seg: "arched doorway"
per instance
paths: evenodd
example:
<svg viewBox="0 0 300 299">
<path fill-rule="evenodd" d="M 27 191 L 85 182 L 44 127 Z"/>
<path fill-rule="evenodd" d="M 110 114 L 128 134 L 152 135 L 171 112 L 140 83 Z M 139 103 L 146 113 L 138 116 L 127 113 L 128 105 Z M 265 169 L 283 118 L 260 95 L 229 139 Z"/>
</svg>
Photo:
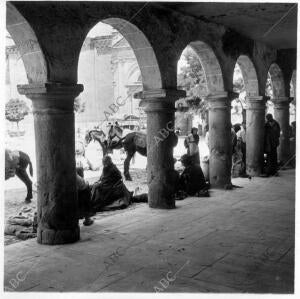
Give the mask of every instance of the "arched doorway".
<svg viewBox="0 0 300 299">
<path fill-rule="evenodd" d="M 279 163 L 282 164 L 286 163 L 290 158 L 290 137 L 292 133 L 290 126 L 290 104 L 291 98 L 287 97 L 285 93 L 285 86 L 283 74 L 281 68 L 275 63 L 271 63 L 269 70 L 269 79 L 271 88 L 270 97 L 273 103 L 273 111 L 270 109 L 268 109 L 267 113 L 271 113 L 280 126 L 280 134 L 279 145 L 277 148 L 278 157 L 274 157 L 274 168 L 276 165 L 276 158 Z M 276 150 L 273 151 L 276 153 Z M 267 85 L 268 87 L 268 80 Z"/>
<path fill-rule="evenodd" d="M 182 110 L 181 113 L 188 113 L 193 111 L 194 117 L 194 121 L 193 126 L 198 125 L 199 131 L 203 137 L 199 143 L 201 148 L 202 155 L 201 159 L 203 169 L 208 168 L 204 163 L 204 156 L 209 157 L 209 178 L 212 186 L 223 188 L 231 184 L 231 139 L 230 108 L 230 101 L 227 94 L 224 90 L 223 76 L 219 62 L 214 52 L 210 46 L 202 41 L 192 41 L 186 48 L 181 55 L 185 57 L 178 67 L 178 88 L 185 89 L 187 93 L 187 97 L 183 101 L 178 107 Z M 194 122 L 198 117 L 199 123 Z"/>
<path fill-rule="evenodd" d="M 259 96 L 259 89 L 257 75 L 255 68 L 249 57 L 245 55 L 242 55 L 238 57 L 236 64 L 240 71 L 239 80 L 236 80 L 235 84 L 238 88 L 236 90 L 239 94 L 239 98 L 244 105 L 243 110 L 246 106 L 246 114 L 242 112 L 242 122 L 246 125 L 242 126 L 246 129 L 246 134 L 242 133 L 241 137 L 243 152 L 242 150 L 244 164 L 246 164 L 246 171 L 248 175 L 255 176 L 260 175 L 263 169 L 264 155 L 263 141 L 264 135 L 264 125 L 265 103 L 261 96 Z M 240 81 L 241 85 L 236 83 Z"/>
<path fill-rule="evenodd" d="M 134 98 L 134 94 L 139 92 L 146 88 L 161 88 L 160 78 L 148 77 L 147 68 L 151 72 L 158 73 L 158 68 L 155 56 L 150 50 L 152 48 L 143 35 L 136 27 L 120 19 L 107 19 L 96 24 L 89 32 L 82 46 L 79 58 L 78 67 L 78 81 L 84 85 L 84 90 L 79 97 L 85 108 L 82 112 L 76 114 L 76 138 L 84 139 L 82 132 L 96 128 L 104 131 L 107 135 L 108 129 L 108 124 L 117 121 L 124 130 L 124 134 L 129 132 L 128 128 L 132 128 L 128 119 L 130 115 L 139 116 L 132 123 L 136 124 L 135 130 L 139 130 L 146 125 L 146 118 L 139 104 L 140 100 Z M 102 149 L 100 145 L 90 144 L 88 147 L 87 156 L 93 166 L 92 169 L 101 169 L 102 165 L 98 155 L 102 156 Z M 146 158 L 141 157 L 137 154 L 135 161 L 139 168 L 144 169 L 146 164 Z M 124 157 L 119 157 L 119 151 L 114 151 L 115 160 L 122 164 Z M 131 43 L 127 39 L 117 28 L 121 29 L 129 38 Z M 144 86 L 143 72 L 146 83 Z M 141 48 L 143 44 L 147 48 Z"/>
<path fill-rule="evenodd" d="M 140 95 L 143 100 L 141 104 L 145 104 L 145 110 L 147 114 L 147 143 L 144 143 L 144 147 L 147 146 L 147 169 L 148 177 L 152 175 L 153 179 L 149 183 L 148 202 L 151 207 L 156 207 L 173 208 L 176 204 L 170 192 L 165 192 L 166 184 L 164 181 L 168 180 L 166 170 L 173 167 L 173 159 L 172 154 L 173 150 L 171 146 L 172 142 L 171 138 L 166 137 L 162 139 L 160 143 L 156 143 L 156 135 L 171 122 L 173 124 L 173 110 L 163 105 L 169 105 L 169 102 L 160 99 L 166 97 L 166 91 L 162 89 L 162 80 L 156 56 L 152 47 L 145 35 L 134 25 L 129 22 L 119 18 L 109 18 L 101 21 L 101 22 L 112 27 L 115 31 L 111 40 L 106 36 L 106 45 L 97 50 L 108 54 L 107 51 L 112 46 L 107 46 L 107 42 L 115 46 L 112 50 L 113 54 L 112 68 L 111 79 L 113 87 L 112 96 L 113 94 L 112 102 L 104 108 L 104 120 L 108 122 L 110 120 L 117 121 L 116 117 L 124 112 L 121 106 L 129 105 L 133 113 L 134 105 L 131 106 L 131 100 L 135 101 L 132 96 L 142 90 Z M 120 57 L 119 53 L 127 47 L 132 53 L 132 63 L 124 62 L 128 57 Z M 132 179 L 126 169 L 132 156 L 127 155 L 124 164 L 124 173 L 127 180 Z M 144 171 L 146 163 L 145 162 L 142 170 Z M 128 63 L 128 67 L 125 67 L 124 63 Z M 98 105 L 103 105 L 100 100 Z M 143 182 L 147 181 L 144 177 Z"/>
<path fill-rule="evenodd" d="M 25 19 L 11 3 L 7 2 L 6 5 L 7 5 L 6 26 L 7 30 L 14 41 L 23 60 L 27 75 L 28 83 L 43 83 L 47 82 L 47 65 L 42 51 L 36 36 L 32 28 Z"/>
<path fill-rule="evenodd" d="M 33 176 L 31 179 L 35 186 L 37 169 L 36 164 L 36 154 L 34 125 L 31 100 L 18 92 L 18 85 L 35 84 L 39 84 L 47 82 L 47 73 L 46 62 L 35 33 L 27 21 L 11 3 L 6 2 L 6 33 L 5 52 L 6 60 L 6 75 L 5 80 L 6 86 L 5 109 L 6 114 L 5 147 L 6 149 L 23 151 L 28 154 L 33 165 Z M 26 187 L 16 176 L 5 182 L 5 189 L 8 190 Z M 22 203 L 25 197 L 25 190 L 17 205 L 17 210 Z M 33 187 L 35 192 L 36 186 Z"/>
</svg>

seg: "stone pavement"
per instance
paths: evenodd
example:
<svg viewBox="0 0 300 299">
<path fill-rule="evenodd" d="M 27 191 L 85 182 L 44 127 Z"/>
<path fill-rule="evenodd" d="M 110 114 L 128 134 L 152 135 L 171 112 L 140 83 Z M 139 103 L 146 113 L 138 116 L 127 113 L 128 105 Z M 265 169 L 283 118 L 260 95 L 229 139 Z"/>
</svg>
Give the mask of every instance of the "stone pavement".
<svg viewBox="0 0 300 299">
<path fill-rule="evenodd" d="M 280 177 L 268 178 L 234 179 L 232 183 L 244 187 L 230 191 L 212 190 L 210 198 L 191 198 L 176 202 L 177 209 L 171 210 L 161 210 L 151 209 L 145 204 L 139 204 L 132 208 L 102 217 L 96 216 L 95 224 L 90 227 L 81 227 L 81 240 L 74 244 L 55 246 L 38 245 L 35 239 L 5 246 L 5 290 L 10 291 L 26 291 L 135 292 L 215 292 L 293 293 L 294 285 L 294 214 L 295 198 L 294 194 L 295 170 L 280 171 Z"/>
</svg>

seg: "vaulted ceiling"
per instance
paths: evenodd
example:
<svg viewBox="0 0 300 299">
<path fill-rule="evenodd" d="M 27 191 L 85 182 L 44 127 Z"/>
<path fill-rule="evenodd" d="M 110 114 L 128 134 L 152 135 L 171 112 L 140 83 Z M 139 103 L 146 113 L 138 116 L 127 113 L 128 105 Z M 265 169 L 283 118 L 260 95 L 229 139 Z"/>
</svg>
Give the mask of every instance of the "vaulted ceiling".
<svg viewBox="0 0 300 299">
<path fill-rule="evenodd" d="M 216 3 L 210 2 L 167 2 L 157 4 L 184 14 L 206 21 L 221 24 L 234 30 L 248 37 L 265 43 L 277 49 L 296 48 L 297 42 L 297 11 L 298 7 L 297 3 L 225 3 L 220 2 Z"/>
</svg>

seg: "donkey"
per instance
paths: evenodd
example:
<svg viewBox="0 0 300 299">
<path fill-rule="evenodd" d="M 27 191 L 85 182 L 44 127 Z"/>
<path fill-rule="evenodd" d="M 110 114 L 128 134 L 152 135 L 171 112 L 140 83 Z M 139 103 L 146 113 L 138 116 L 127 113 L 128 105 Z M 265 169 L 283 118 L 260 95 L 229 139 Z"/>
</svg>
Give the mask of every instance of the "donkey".
<svg viewBox="0 0 300 299">
<path fill-rule="evenodd" d="M 21 151 L 12 151 L 5 149 L 5 180 L 6 180 L 15 175 L 26 185 L 27 189 L 27 195 L 25 199 L 25 203 L 30 203 L 32 198 L 33 198 L 32 193 L 32 182 L 29 177 L 26 170 L 29 164 L 29 171 L 32 178 L 33 173 L 33 169 L 31 161 L 29 156 L 25 153 Z"/>
</svg>

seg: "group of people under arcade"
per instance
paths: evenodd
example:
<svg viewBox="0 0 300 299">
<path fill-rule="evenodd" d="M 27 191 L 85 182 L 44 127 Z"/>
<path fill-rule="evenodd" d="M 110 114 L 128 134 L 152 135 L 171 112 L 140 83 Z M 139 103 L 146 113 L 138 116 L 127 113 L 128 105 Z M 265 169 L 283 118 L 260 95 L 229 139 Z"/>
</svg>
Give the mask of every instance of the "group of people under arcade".
<svg viewBox="0 0 300 299">
<path fill-rule="evenodd" d="M 279 124 L 273 117 L 269 112 L 266 116 L 266 120 L 264 128 L 264 159 L 262 167 L 262 172 L 261 177 L 278 176 L 278 165 L 279 167 L 278 159 L 277 150 L 280 143 L 281 129 Z M 242 127 L 238 124 L 233 125 L 233 129 L 235 136 L 233 134 L 233 143 L 232 166 L 232 177 L 249 177 L 246 173 L 246 127 L 245 123 L 242 123 Z M 295 129 L 295 123 L 294 121 L 290 127 L 290 140 L 295 139 L 295 136 L 293 126 Z M 291 166 L 293 166 L 291 162 Z"/>
<path fill-rule="evenodd" d="M 82 169 L 78 168 L 77 171 L 77 184 L 79 208 L 80 214 L 79 218 L 84 218 L 83 224 L 87 226 L 93 224 L 93 220 L 90 218 L 97 212 L 105 210 L 122 209 L 127 207 L 132 203 L 148 202 L 148 198 L 147 194 L 143 194 L 137 195 L 129 191 L 123 182 L 122 176 L 120 171 L 112 161 L 111 157 L 107 155 L 102 159 L 103 167 L 102 173 L 99 180 L 90 186 L 88 182 L 84 180 Z M 205 197 L 209 196 L 208 190 L 209 186 L 205 180 L 203 173 L 199 164 L 195 163 L 192 157 L 185 153 L 180 160 L 184 168 L 183 172 L 180 174 L 175 171 L 174 181 L 174 200 L 181 200 L 189 196 Z"/>
<path fill-rule="evenodd" d="M 264 177 L 278 175 L 278 162 L 277 151 L 280 141 L 281 128 L 277 121 L 273 117 L 269 112 L 266 116 L 266 120 L 264 128 L 264 163 L 262 166 L 262 172 L 261 176 Z M 231 129 L 232 147 L 232 177 L 249 177 L 246 172 L 246 123 L 244 122 L 241 124 L 234 124 Z M 198 148 L 199 141 L 198 128 L 193 127 L 190 134 L 185 138 L 184 144 L 187 149 L 187 154 L 191 157 L 195 164 L 200 164 L 199 147 Z M 296 128 L 296 122 L 293 122 L 290 128 L 291 156 L 295 154 L 293 150 L 295 146 Z M 205 142 L 209 148 L 209 135 L 208 126 L 206 126 L 205 131 L 206 131 Z M 291 166 L 296 159 L 291 159 Z"/>
<path fill-rule="evenodd" d="M 91 186 L 83 179 L 83 171 L 78 168 L 77 175 L 77 183 L 80 217 L 85 219 L 83 225 L 91 225 L 93 222 L 90 217 L 99 211 L 107 209 L 116 209 L 125 208 L 134 202 L 148 202 L 147 194 L 137 195 L 129 191 L 123 182 L 121 173 L 112 160 L 110 156 L 105 156 L 102 161 L 103 165 L 102 175 L 98 181 Z M 176 170 L 174 197 L 175 200 L 182 200 L 188 196 L 201 197 L 209 196 L 209 184 L 206 180 L 200 165 L 199 140 L 198 129 L 194 127 L 184 141 L 187 152 L 180 159 L 183 166 L 183 171 L 180 175 Z M 278 168 L 277 153 L 277 148 L 279 144 L 281 130 L 278 123 L 271 114 L 267 114 L 266 117 L 264 140 L 264 149 L 266 158 L 263 167 L 263 176 L 277 175 Z M 246 123 L 233 125 L 231 130 L 232 144 L 232 177 L 249 177 L 246 173 Z M 207 133 L 206 140 L 208 142 L 209 135 Z"/>
</svg>

